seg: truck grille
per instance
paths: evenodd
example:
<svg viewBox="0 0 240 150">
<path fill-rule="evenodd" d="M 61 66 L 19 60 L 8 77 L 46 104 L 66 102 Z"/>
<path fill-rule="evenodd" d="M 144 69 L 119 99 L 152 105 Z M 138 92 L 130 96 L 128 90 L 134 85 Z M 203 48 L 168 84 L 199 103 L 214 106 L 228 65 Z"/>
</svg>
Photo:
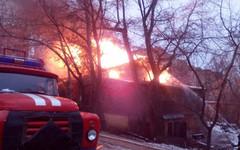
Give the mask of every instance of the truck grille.
<svg viewBox="0 0 240 150">
<path fill-rule="evenodd" d="M 32 120 L 28 120 L 27 127 L 27 129 L 25 131 L 26 137 L 25 135 L 25 140 L 29 139 L 33 135 L 48 122 L 50 119 L 30 119 Z M 55 124 L 59 126 L 67 135 L 70 135 L 69 128 L 69 123 L 68 119 L 51 119 Z"/>
<path fill-rule="evenodd" d="M 15 150 L 20 149 L 24 150 L 29 149 L 45 149 L 52 146 L 52 144 L 57 145 L 61 145 L 68 146 L 72 144 L 76 146 L 78 145 L 76 149 L 80 149 L 81 142 L 83 138 L 83 122 L 80 114 L 78 111 L 68 112 L 58 112 L 36 111 L 9 111 L 9 113 L 5 123 L 3 133 L 2 132 L 1 150 Z M 64 135 L 65 132 L 68 135 Z M 60 144 L 57 142 L 61 141 Z M 63 141 L 68 140 L 65 142 Z"/>
</svg>

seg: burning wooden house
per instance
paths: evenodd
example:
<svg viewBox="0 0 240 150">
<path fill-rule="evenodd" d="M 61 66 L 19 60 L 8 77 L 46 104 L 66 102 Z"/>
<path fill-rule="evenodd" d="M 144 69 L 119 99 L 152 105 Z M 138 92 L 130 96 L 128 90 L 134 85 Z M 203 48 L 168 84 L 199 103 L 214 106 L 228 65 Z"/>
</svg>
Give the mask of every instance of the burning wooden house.
<svg viewBox="0 0 240 150">
<path fill-rule="evenodd" d="M 101 90 L 101 95 L 99 108 L 103 114 L 101 119 L 103 122 L 102 126 L 106 127 L 106 129 L 118 129 L 149 137 L 159 138 L 164 137 L 191 138 L 204 133 L 201 123 L 198 119 L 198 116 L 193 113 L 193 104 L 196 103 L 197 96 L 185 89 L 178 81 L 171 77 L 167 70 L 162 73 L 159 78 L 160 83 L 159 84 L 154 92 L 152 91 L 150 81 L 152 77 L 152 73 L 146 70 L 146 66 L 144 67 L 140 65 L 137 66 L 138 70 L 139 80 L 142 81 L 140 93 L 136 88 L 132 81 L 119 80 L 124 79 L 131 80 L 131 73 L 128 64 L 128 58 L 126 52 L 112 46 L 107 43 L 101 58 L 102 62 L 103 74 L 104 79 L 103 80 Z M 136 54 L 138 58 L 146 59 L 146 56 Z M 162 84 L 164 83 L 172 83 L 170 84 Z M 110 79 L 112 78 L 119 78 L 117 79 Z M 116 51 L 120 51 L 117 54 Z"/>
<path fill-rule="evenodd" d="M 126 131 L 131 132 L 147 137 L 161 138 L 164 137 L 189 138 L 198 138 L 204 136 L 204 129 L 198 117 L 193 110 L 193 102 L 199 100 L 198 96 L 191 91 L 186 88 L 180 86 L 176 86 L 160 84 L 153 93 L 149 82 L 145 82 L 141 83 L 141 94 L 139 95 L 133 82 L 121 80 L 113 79 L 104 79 L 102 87 L 102 92 L 101 104 L 100 106 L 103 113 L 105 124 L 106 129 L 114 129 Z"/>
</svg>

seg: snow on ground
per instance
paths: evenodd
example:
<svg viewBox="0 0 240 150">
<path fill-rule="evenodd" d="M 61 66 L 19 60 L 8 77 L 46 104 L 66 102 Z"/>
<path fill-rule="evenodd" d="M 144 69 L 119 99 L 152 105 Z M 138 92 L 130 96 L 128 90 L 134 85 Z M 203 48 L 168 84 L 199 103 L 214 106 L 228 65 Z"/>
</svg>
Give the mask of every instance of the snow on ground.
<svg viewBox="0 0 240 150">
<path fill-rule="evenodd" d="M 212 134 L 212 144 L 218 146 L 227 147 L 231 147 L 233 145 L 237 145 L 238 143 L 238 136 L 240 132 L 240 130 L 235 128 L 234 125 L 222 123 L 220 124 L 216 124 L 213 129 Z"/>
<path fill-rule="evenodd" d="M 240 129 L 236 129 L 234 125 L 227 124 L 221 123 L 222 124 L 218 124 L 213 128 L 212 135 L 212 141 L 213 149 L 223 149 L 230 150 L 235 149 L 231 146 L 233 145 L 237 145 L 238 143 L 238 136 L 240 132 Z M 187 149 L 181 148 L 173 145 L 153 143 L 144 141 L 145 140 L 134 139 L 134 141 L 132 137 L 125 137 L 119 136 L 106 132 L 102 132 L 102 139 L 105 135 L 105 137 L 109 136 L 116 140 L 124 142 L 128 141 L 131 145 L 132 144 L 136 143 L 139 147 L 140 146 L 142 150 L 148 149 L 151 150 L 161 150 L 159 149 L 168 150 L 189 150 Z M 108 140 L 101 140 L 101 136 L 98 144 L 104 146 L 99 150 L 136 150 L 136 148 L 131 148 L 127 147 L 123 144 L 109 142 Z M 153 148 L 147 148 L 141 145 L 145 145 L 151 147 Z M 197 150 L 197 147 L 196 149 L 192 148 L 191 150 Z M 137 150 L 139 150 L 138 147 Z"/>
<path fill-rule="evenodd" d="M 155 146 L 153 147 L 157 147 L 165 149 L 179 150 L 187 150 L 189 149 L 182 148 L 172 145 L 164 144 L 150 143 L 148 144 Z"/>
<path fill-rule="evenodd" d="M 187 150 L 189 149 L 184 149 L 173 145 L 163 144 L 153 143 L 144 141 L 144 140 L 132 138 L 133 137 L 124 136 L 120 136 L 106 132 L 102 131 L 100 134 L 100 139 L 99 137 L 98 145 L 102 145 L 103 147 L 99 150 Z"/>
<path fill-rule="evenodd" d="M 99 150 L 131 150 L 133 149 L 129 149 L 121 146 L 109 144 L 110 143 L 100 143 L 104 146 Z"/>
<path fill-rule="evenodd" d="M 123 146 L 121 146 L 114 144 L 114 145 L 109 143 L 103 142 L 98 143 L 104 146 L 99 150 L 137 150 L 132 148 L 127 148 Z M 164 150 L 190 150 L 188 149 L 184 149 L 173 145 L 161 144 L 151 143 L 147 143 L 150 144 L 155 148 L 152 148 L 154 150 L 158 150 L 156 148 Z M 147 148 L 150 150 L 151 148 Z"/>
</svg>

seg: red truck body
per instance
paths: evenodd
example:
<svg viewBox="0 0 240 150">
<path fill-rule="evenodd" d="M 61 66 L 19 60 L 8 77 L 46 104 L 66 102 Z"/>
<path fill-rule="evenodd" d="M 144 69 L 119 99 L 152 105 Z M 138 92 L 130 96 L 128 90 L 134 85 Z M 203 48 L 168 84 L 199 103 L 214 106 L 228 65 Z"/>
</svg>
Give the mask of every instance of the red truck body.
<svg viewBox="0 0 240 150">
<path fill-rule="evenodd" d="M 98 137 L 100 129 L 100 122 L 99 117 L 95 114 L 84 112 L 80 112 L 76 103 L 70 99 L 59 97 L 58 96 L 56 81 L 58 76 L 52 73 L 39 69 L 39 66 L 31 66 L 37 60 L 29 60 L 24 58 L 12 57 L 0 55 L 0 150 L 70 150 L 95 150 L 97 146 Z M 38 85 L 42 85 L 43 91 L 37 91 Z M 26 61 L 30 61 L 26 65 Z"/>
</svg>

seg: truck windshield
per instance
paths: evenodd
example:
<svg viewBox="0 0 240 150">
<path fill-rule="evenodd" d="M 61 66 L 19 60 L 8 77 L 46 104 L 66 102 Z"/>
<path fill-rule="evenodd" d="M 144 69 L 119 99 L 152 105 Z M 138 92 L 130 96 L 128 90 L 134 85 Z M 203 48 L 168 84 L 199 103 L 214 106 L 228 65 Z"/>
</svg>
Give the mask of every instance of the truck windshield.
<svg viewBox="0 0 240 150">
<path fill-rule="evenodd" d="M 38 93 L 52 95 L 56 96 L 58 95 L 56 79 L 52 78 L 43 77 L 28 75 L 12 73 L 4 73 L 0 72 L 0 92 L 13 92 L 32 93 Z"/>
</svg>

